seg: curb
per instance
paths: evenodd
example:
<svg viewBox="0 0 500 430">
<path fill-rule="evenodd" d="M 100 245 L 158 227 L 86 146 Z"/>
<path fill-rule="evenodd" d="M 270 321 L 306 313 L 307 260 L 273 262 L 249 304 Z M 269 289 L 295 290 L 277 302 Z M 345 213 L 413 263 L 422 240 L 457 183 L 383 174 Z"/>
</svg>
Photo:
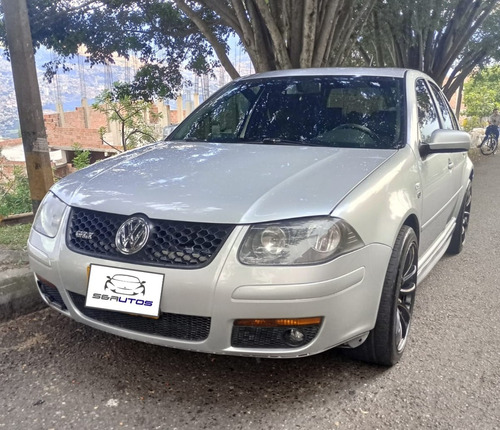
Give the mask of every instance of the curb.
<svg viewBox="0 0 500 430">
<path fill-rule="evenodd" d="M 26 267 L 21 269 L 10 269 L 6 270 L 0 274 L 0 322 L 4 322 L 17 317 L 23 315 L 39 310 L 46 307 L 36 287 L 33 273 Z"/>
<path fill-rule="evenodd" d="M 11 225 L 24 224 L 28 223 L 33 222 L 34 218 L 34 214 L 32 212 L 28 212 L 30 213 L 27 213 L 12 215 L 4 217 L 0 216 L 0 225 Z"/>
</svg>

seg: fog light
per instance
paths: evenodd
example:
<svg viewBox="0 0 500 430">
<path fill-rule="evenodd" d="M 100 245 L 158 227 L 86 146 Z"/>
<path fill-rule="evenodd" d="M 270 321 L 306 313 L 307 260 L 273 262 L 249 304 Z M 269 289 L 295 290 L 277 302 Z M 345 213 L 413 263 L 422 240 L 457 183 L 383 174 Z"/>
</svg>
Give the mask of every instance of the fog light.
<svg viewBox="0 0 500 430">
<path fill-rule="evenodd" d="M 299 346 L 303 343 L 305 338 L 305 334 L 299 329 L 295 328 L 290 328 L 292 329 L 287 329 L 283 334 L 283 338 L 286 343 L 290 346 L 294 347 Z"/>
<path fill-rule="evenodd" d="M 273 348 L 280 349 L 301 348 L 305 346 L 313 340 L 319 332 L 322 321 L 322 317 L 311 317 L 307 318 L 302 318 L 260 319 L 245 319 L 235 320 L 231 336 L 231 346 L 241 348 Z"/>
<path fill-rule="evenodd" d="M 35 275 L 36 279 L 42 283 L 45 287 L 54 288 L 52 289 L 57 289 L 57 287 L 55 285 L 44 278 L 35 273 Z"/>
</svg>

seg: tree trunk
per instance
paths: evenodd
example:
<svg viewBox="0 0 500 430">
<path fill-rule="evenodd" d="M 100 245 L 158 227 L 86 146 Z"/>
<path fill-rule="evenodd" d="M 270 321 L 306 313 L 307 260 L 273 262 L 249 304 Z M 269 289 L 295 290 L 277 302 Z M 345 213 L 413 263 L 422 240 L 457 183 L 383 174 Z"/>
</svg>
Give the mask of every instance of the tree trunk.
<svg viewBox="0 0 500 430">
<path fill-rule="evenodd" d="M 185 1 L 181 0 L 174 0 L 177 6 L 192 20 L 212 46 L 222 65 L 233 80 L 240 76 L 236 69 L 229 59 L 223 46 L 217 39 L 215 35 L 199 16 L 189 7 Z"/>
<path fill-rule="evenodd" d="M 353 37 L 358 33 L 377 0 L 357 1 L 353 0 L 201 0 L 190 2 L 186 0 L 174 0 L 177 5 L 194 23 L 212 45 L 222 65 L 234 79 L 236 75 L 234 67 L 230 62 L 223 48 L 217 43 L 214 35 L 199 17 L 193 4 L 209 7 L 217 13 L 224 24 L 235 31 L 247 52 L 257 72 L 279 69 L 331 66 L 332 61 L 340 64 L 351 50 Z"/>
<path fill-rule="evenodd" d="M 43 198 L 53 183 L 53 178 L 40 94 L 36 71 L 26 0 L 1 0 L 5 16 L 5 24 L 18 109 L 25 158 L 33 211 L 36 212 Z"/>
<path fill-rule="evenodd" d="M 448 98 L 458 89 L 465 78 L 474 68 L 488 57 L 488 52 L 482 44 L 476 40 L 468 49 L 467 45 L 487 18 L 498 4 L 498 0 L 458 0 L 443 2 L 432 0 L 425 2 L 421 0 L 417 3 L 413 0 L 387 0 L 383 3 L 379 3 L 370 21 L 372 31 L 366 36 L 373 43 L 364 45 L 364 56 L 374 55 L 376 65 L 380 67 L 389 66 L 418 69 L 428 74 L 442 87 Z M 490 43 L 490 56 L 496 47 L 496 42 Z"/>
</svg>

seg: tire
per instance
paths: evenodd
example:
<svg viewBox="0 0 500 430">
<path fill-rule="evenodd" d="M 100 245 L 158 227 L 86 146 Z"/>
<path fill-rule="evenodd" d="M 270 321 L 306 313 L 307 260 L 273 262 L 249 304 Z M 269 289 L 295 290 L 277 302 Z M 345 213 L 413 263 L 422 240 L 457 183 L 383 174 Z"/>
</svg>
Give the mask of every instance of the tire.
<svg viewBox="0 0 500 430">
<path fill-rule="evenodd" d="M 496 138 L 494 136 L 490 135 L 489 135 L 485 142 L 480 145 L 480 150 L 483 155 L 489 155 L 493 154 L 496 150 L 498 146 L 498 142 Z"/>
<path fill-rule="evenodd" d="M 356 348 L 343 350 L 345 354 L 353 358 L 378 365 L 391 366 L 397 363 L 400 359 L 407 343 L 415 297 L 417 281 L 418 249 L 418 241 L 414 230 L 407 226 L 403 226 L 397 237 L 395 245 L 392 252 L 384 282 L 377 318 L 375 326 L 364 343 Z"/>
<path fill-rule="evenodd" d="M 450 244 L 447 250 L 448 253 L 454 255 L 458 254 L 462 251 L 466 238 L 466 234 L 468 229 L 470 218 L 471 205 L 472 197 L 472 182 L 469 180 L 466 190 L 457 219 L 454 231 L 453 232 Z"/>
</svg>

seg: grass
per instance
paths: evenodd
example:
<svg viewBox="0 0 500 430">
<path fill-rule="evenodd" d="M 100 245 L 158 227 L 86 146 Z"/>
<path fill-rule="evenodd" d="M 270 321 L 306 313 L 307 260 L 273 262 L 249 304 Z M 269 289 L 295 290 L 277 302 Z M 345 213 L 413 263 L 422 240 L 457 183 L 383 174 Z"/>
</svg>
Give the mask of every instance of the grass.
<svg viewBox="0 0 500 430">
<path fill-rule="evenodd" d="M 25 249 L 31 227 L 31 223 L 27 224 L 21 224 L 9 226 L 0 226 L 0 247 L 6 249 L 18 250 Z"/>
</svg>

